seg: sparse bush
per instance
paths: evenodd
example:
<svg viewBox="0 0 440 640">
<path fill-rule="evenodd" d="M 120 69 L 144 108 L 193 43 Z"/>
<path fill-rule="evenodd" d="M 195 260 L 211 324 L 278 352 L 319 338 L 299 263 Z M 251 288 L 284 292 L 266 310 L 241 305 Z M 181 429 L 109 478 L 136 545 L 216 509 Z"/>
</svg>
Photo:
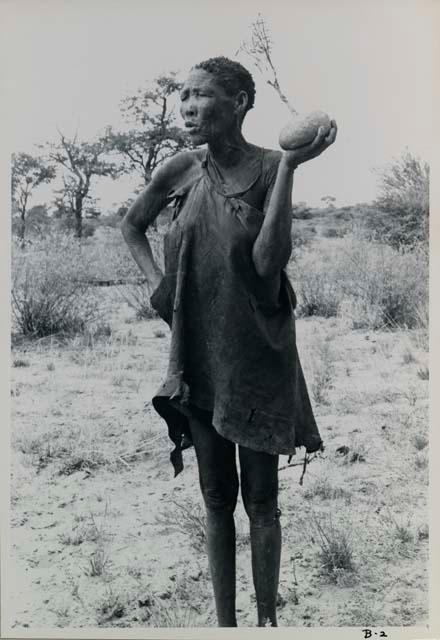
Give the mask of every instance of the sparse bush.
<svg viewBox="0 0 440 640">
<path fill-rule="evenodd" d="M 90 262 L 79 241 L 65 235 L 53 234 L 32 245 L 27 251 L 18 251 L 13 254 L 12 271 L 12 309 L 18 331 L 24 335 L 38 338 L 58 333 L 73 334 L 83 331 L 88 323 L 97 318 L 99 311 L 96 301 L 90 291 L 87 283 L 90 271 Z"/>
</svg>

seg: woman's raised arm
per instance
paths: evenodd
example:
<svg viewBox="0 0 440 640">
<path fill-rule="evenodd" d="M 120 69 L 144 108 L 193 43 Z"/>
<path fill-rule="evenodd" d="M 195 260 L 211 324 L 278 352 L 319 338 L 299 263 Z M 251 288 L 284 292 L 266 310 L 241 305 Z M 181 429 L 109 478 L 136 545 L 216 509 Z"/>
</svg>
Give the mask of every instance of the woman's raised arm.
<svg viewBox="0 0 440 640">
<path fill-rule="evenodd" d="M 319 155 L 335 141 L 337 129 L 336 123 L 332 120 L 332 128 L 326 137 L 324 131 L 321 129 L 312 143 L 293 151 L 284 152 L 279 165 L 275 182 L 262 226 L 253 247 L 253 260 L 257 272 L 261 277 L 269 278 L 277 276 L 287 264 L 290 257 L 292 248 L 291 231 L 291 211 L 293 178 L 294 170 L 298 165 Z"/>
</svg>

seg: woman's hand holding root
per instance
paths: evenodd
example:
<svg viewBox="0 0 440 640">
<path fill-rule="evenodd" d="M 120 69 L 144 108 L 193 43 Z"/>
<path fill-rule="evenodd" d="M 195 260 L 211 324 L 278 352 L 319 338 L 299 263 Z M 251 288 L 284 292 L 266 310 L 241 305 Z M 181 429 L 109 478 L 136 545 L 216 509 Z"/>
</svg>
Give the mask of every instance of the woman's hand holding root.
<svg viewBox="0 0 440 640">
<path fill-rule="evenodd" d="M 337 128 L 336 121 L 332 119 L 330 131 L 326 132 L 324 128 L 320 127 L 314 140 L 310 143 L 293 150 L 284 152 L 281 162 L 292 171 L 299 165 L 318 156 L 335 141 L 337 133 Z"/>
</svg>

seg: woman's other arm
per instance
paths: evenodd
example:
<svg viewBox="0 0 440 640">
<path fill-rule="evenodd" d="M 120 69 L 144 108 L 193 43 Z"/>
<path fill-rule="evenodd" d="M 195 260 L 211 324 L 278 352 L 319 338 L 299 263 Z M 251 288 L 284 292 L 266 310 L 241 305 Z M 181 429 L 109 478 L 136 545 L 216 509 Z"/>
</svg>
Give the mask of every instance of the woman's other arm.
<svg viewBox="0 0 440 640">
<path fill-rule="evenodd" d="M 290 257 L 292 248 L 291 231 L 291 225 L 292 219 L 291 214 L 293 179 L 294 171 L 298 165 L 319 155 L 335 141 L 337 130 L 336 123 L 332 120 L 332 128 L 326 137 L 324 131 L 320 130 L 312 143 L 297 150 L 284 152 L 279 164 L 276 178 L 271 194 L 264 221 L 253 247 L 253 260 L 257 273 L 262 277 L 267 278 L 276 277 L 287 264 Z"/>
<path fill-rule="evenodd" d="M 151 181 L 143 192 L 139 195 L 126 214 L 121 225 L 121 231 L 134 259 L 145 276 L 150 294 L 156 289 L 162 277 L 161 271 L 154 259 L 150 244 L 145 234 L 147 229 L 157 217 L 166 204 L 168 195 L 179 177 L 191 167 L 193 161 L 191 153 L 183 152 L 178 154 L 157 170 Z"/>
</svg>

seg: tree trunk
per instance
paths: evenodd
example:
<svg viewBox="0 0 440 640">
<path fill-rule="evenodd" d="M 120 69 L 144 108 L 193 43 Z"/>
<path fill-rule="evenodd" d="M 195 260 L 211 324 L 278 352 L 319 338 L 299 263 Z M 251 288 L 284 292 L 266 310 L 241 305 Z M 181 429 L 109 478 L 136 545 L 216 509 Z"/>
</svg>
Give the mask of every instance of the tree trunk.
<svg viewBox="0 0 440 640">
<path fill-rule="evenodd" d="M 26 219 L 25 218 L 26 211 L 24 209 L 20 211 L 20 218 L 21 222 L 18 235 L 20 243 L 21 248 L 24 248 L 25 244 Z"/>
<path fill-rule="evenodd" d="M 83 199 L 80 195 L 75 198 L 75 207 L 74 211 L 75 217 L 75 235 L 78 239 L 82 237 L 82 217 Z"/>
</svg>

